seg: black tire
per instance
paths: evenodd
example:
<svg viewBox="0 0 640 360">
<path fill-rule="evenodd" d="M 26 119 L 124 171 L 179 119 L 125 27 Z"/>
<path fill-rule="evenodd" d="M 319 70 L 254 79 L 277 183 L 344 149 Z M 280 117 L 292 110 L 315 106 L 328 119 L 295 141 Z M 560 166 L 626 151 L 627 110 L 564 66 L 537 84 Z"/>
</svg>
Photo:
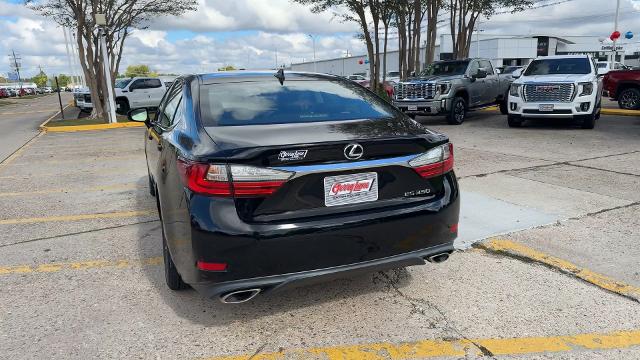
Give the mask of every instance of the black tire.
<svg viewBox="0 0 640 360">
<path fill-rule="evenodd" d="M 129 105 L 128 100 L 120 98 L 122 99 L 116 99 L 116 112 L 121 115 L 125 115 L 129 112 L 130 108 Z"/>
<path fill-rule="evenodd" d="M 149 192 L 152 197 L 155 197 L 156 195 L 156 190 L 155 185 L 151 176 L 149 174 L 148 178 L 149 186 Z"/>
<path fill-rule="evenodd" d="M 512 115 L 508 115 L 508 126 L 513 128 L 517 128 L 521 127 L 523 122 L 522 118 L 513 116 Z"/>
<path fill-rule="evenodd" d="M 621 109 L 630 110 L 640 110 L 640 89 L 634 88 L 628 88 L 621 91 L 618 97 L 618 104 Z"/>
<path fill-rule="evenodd" d="M 176 291 L 187 289 L 188 285 L 183 281 L 180 275 L 177 270 L 173 261 L 167 245 L 162 214 L 159 204 L 159 198 L 160 197 L 156 196 L 156 201 L 158 209 L 161 225 L 161 231 L 162 235 L 164 268 L 165 276 L 165 281 L 169 289 Z M 156 191 L 157 194 L 157 188 Z"/>
<path fill-rule="evenodd" d="M 454 125 L 460 125 L 464 122 L 466 115 L 466 102 L 464 98 L 460 97 L 455 97 L 452 103 L 451 108 L 447 116 L 447 120 L 449 124 Z"/>
<path fill-rule="evenodd" d="M 499 109 L 502 115 L 508 115 L 508 101 L 505 97 L 505 99 L 499 103 Z"/>
</svg>

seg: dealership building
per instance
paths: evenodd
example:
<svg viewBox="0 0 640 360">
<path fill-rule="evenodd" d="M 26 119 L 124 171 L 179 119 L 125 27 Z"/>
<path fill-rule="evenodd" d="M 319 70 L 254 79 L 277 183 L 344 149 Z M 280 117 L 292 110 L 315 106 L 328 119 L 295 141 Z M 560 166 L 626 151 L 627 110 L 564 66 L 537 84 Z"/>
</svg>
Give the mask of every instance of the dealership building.
<svg viewBox="0 0 640 360">
<path fill-rule="evenodd" d="M 613 54 L 613 45 L 609 42 L 601 42 L 600 37 L 590 36 L 569 36 L 529 35 L 524 36 L 518 35 L 504 36 L 506 35 L 474 34 L 472 43 L 470 47 L 470 57 L 478 57 L 490 59 L 494 66 L 517 65 L 526 65 L 532 60 L 539 56 L 577 54 L 588 54 L 602 61 L 612 60 Z M 291 64 L 291 70 L 302 71 L 314 71 L 344 76 L 354 74 L 368 75 L 369 69 L 367 55 L 362 55 L 309 62 Z M 443 60 L 452 59 L 453 47 L 450 34 L 441 34 L 436 49 L 435 60 Z M 623 42 L 616 46 L 617 50 L 616 60 L 631 66 L 639 66 L 639 52 L 631 53 L 629 47 Z M 399 51 L 389 51 L 387 55 L 387 71 L 399 71 Z M 420 50 L 421 63 L 424 64 L 425 48 Z"/>
</svg>

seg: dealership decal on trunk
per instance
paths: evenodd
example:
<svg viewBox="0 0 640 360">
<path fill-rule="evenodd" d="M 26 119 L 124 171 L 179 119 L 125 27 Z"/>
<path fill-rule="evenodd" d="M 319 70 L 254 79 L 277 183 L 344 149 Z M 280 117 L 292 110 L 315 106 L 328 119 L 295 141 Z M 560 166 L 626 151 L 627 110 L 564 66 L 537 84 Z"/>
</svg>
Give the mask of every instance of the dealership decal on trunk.
<svg viewBox="0 0 640 360">
<path fill-rule="evenodd" d="M 301 160 L 305 158 L 307 154 L 308 150 L 284 150 L 279 152 L 278 159 L 281 161 L 290 161 Z"/>
<path fill-rule="evenodd" d="M 367 173 L 328 177 L 324 179 L 325 201 L 325 206 L 332 206 L 373 201 L 378 200 L 378 194 L 377 173 Z"/>
</svg>

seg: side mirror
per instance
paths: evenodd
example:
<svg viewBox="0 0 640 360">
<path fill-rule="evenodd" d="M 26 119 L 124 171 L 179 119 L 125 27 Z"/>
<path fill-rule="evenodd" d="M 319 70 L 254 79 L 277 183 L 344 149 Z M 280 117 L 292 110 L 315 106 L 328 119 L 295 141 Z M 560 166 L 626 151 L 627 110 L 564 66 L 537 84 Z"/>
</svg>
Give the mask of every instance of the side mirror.
<svg viewBox="0 0 640 360">
<path fill-rule="evenodd" d="M 144 122 L 145 124 L 149 124 L 149 116 L 148 112 L 146 108 L 137 108 L 139 109 L 134 109 L 129 111 L 128 114 L 128 119 L 133 122 Z"/>
<path fill-rule="evenodd" d="M 522 69 L 518 69 L 513 72 L 512 75 L 513 78 L 516 79 L 520 78 L 522 75 L 523 69 L 521 68 Z"/>
<path fill-rule="evenodd" d="M 481 68 L 482 69 L 478 69 L 477 73 L 473 76 L 477 79 L 482 79 L 487 77 L 487 75 L 488 75 L 486 70 Z"/>
</svg>

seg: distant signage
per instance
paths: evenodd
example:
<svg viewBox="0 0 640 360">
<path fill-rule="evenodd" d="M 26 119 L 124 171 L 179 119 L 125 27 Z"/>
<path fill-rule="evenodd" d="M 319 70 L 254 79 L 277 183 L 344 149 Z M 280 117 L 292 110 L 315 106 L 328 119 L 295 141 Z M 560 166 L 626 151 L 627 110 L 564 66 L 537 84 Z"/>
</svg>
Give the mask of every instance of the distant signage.
<svg viewBox="0 0 640 360">
<path fill-rule="evenodd" d="M 537 56 L 548 56 L 549 54 L 549 38 L 547 37 L 538 37 L 537 54 Z"/>
<path fill-rule="evenodd" d="M 17 72 L 9 72 L 8 75 L 8 80 L 13 81 L 17 81 L 19 80 Z"/>
<path fill-rule="evenodd" d="M 602 45 L 601 50 L 604 51 L 614 51 L 613 45 Z M 622 51 L 624 50 L 624 46 L 622 45 L 616 45 L 616 47 L 615 51 Z"/>
</svg>

